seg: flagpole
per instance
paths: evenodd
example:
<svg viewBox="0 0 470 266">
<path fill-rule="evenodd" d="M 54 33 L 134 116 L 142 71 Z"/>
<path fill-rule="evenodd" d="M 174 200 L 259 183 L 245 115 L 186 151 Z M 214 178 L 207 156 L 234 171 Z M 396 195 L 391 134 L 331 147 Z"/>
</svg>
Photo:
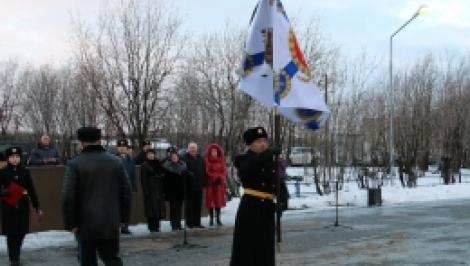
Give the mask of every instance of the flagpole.
<svg viewBox="0 0 470 266">
<path fill-rule="evenodd" d="M 280 120 L 279 107 L 276 105 L 274 108 L 274 144 L 280 144 Z M 281 183 L 280 178 L 281 180 L 279 169 L 279 155 L 275 155 L 274 161 L 276 166 L 275 171 L 276 175 L 276 202 L 281 204 Z M 276 214 L 276 226 L 277 240 L 278 252 L 281 252 L 282 248 L 282 241 L 281 212 L 277 211 Z"/>
<path fill-rule="evenodd" d="M 273 70 L 273 29 L 272 25 L 271 8 L 269 3 L 268 8 L 267 26 L 265 31 L 266 35 L 265 52 L 265 61 L 271 68 Z M 280 144 L 280 117 L 279 106 L 275 105 L 273 109 L 274 121 L 274 144 Z M 275 171 L 276 185 L 276 202 L 277 204 L 281 203 L 281 187 L 279 167 L 279 155 L 275 155 L 274 158 Z M 282 248 L 282 237 L 281 216 L 281 212 L 276 210 L 276 232 L 278 252 L 281 252 Z M 276 98 L 276 89 L 273 81 L 273 87 L 271 88 L 273 92 L 273 97 Z M 276 74 L 272 70 L 273 75 Z M 272 75 L 270 78 L 274 78 Z"/>
</svg>

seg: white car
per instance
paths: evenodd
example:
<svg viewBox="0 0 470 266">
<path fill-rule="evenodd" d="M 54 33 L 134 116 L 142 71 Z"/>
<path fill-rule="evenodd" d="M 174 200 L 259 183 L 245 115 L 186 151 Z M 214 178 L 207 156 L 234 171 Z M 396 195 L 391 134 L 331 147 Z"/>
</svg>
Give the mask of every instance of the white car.
<svg viewBox="0 0 470 266">
<path fill-rule="evenodd" d="M 292 166 L 297 165 L 310 165 L 312 162 L 312 148 L 308 147 L 292 147 L 291 151 L 289 155 L 290 163 Z"/>
</svg>

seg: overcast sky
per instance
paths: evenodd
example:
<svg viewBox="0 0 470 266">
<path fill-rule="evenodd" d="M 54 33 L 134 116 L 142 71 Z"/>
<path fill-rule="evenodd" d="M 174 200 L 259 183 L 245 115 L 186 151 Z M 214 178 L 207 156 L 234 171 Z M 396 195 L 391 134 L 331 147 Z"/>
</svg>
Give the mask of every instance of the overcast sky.
<svg viewBox="0 0 470 266">
<path fill-rule="evenodd" d="M 340 44 L 346 54 L 358 54 L 364 46 L 373 55 L 388 59 L 390 35 L 409 19 L 422 3 L 429 7 L 428 13 L 417 18 L 394 38 L 394 53 L 397 58 L 413 58 L 431 51 L 453 50 L 461 53 L 470 51 L 470 0 L 312 0 L 283 0 L 288 15 L 302 21 L 308 21 L 313 15 L 321 18 L 325 33 L 336 43 Z M 0 10 L 0 60 L 5 60 L 11 57 L 17 56 L 36 65 L 45 63 L 61 64 L 71 55 L 67 41 L 70 31 L 70 14 L 79 12 L 83 20 L 93 23 L 96 18 L 103 1 L 92 0 L 3 0 Z M 190 28 L 196 33 L 223 28 L 224 21 L 229 20 L 238 25 L 247 26 L 250 15 L 257 1 L 253 0 L 172 0 L 184 17 L 185 27 Z M 109 0 L 110 5 L 119 4 L 118 0 Z"/>
</svg>

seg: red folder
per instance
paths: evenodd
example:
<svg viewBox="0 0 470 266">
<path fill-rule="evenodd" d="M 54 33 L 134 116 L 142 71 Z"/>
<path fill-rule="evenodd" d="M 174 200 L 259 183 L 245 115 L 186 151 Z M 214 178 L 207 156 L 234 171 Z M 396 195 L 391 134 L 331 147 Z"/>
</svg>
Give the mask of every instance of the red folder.
<svg viewBox="0 0 470 266">
<path fill-rule="evenodd" d="M 10 183 L 7 188 L 9 192 L 8 196 L 6 196 L 2 197 L 2 200 L 11 205 L 14 207 L 17 207 L 19 201 L 24 194 L 24 193 L 26 190 L 25 189 L 14 182 L 10 182 Z"/>
</svg>

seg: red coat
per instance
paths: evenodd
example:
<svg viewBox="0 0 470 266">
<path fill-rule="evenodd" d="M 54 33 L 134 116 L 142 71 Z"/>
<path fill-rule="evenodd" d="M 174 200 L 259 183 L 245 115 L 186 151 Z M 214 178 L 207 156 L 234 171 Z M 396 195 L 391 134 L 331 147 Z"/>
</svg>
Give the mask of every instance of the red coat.
<svg viewBox="0 0 470 266">
<path fill-rule="evenodd" d="M 226 190 L 225 185 L 227 173 L 227 168 L 226 168 L 224 152 L 221 146 L 216 143 L 211 143 L 206 150 L 205 155 L 206 170 L 208 178 L 206 189 L 206 208 L 223 208 L 226 204 Z M 210 152 L 214 149 L 218 150 L 217 151 L 217 156 L 213 157 Z"/>
</svg>

